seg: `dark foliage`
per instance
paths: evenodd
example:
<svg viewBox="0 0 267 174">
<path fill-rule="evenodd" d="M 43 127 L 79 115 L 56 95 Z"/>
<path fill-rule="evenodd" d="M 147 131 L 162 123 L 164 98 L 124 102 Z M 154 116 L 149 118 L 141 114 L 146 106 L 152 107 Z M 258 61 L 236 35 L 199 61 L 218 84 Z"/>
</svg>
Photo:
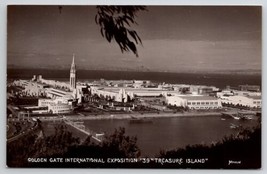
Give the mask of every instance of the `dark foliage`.
<svg viewBox="0 0 267 174">
<path fill-rule="evenodd" d="M 97 6 L 97 10 L 98 10 L 97 14 L 95 17 L 95 21 L 100 27 L 100 31 L 102 36 L 107 39 L 108 42 L 115 40 L 119 46 L 122 52 L 127 51 L 132 51 L 138 58 L 138 54 L 136 46 L 138 43 L 142 44 L 142 42 L 136 31 L 132 29 L 130 29 L 131 25 L 136 24 L 138 23 L 135 20 L 137 12 L 146 10 L 146 6 Z"/>
<path fill-rule="evenodd" d="M 119 128 L 118 130 L 116 129 L 114 133 L 106 137 L 106 139 L 103 143 L 102 147 L 105 149 L 109 149 L 109 155 L 112 157 L 132 158 L 136 158 L 140 156 L 140 150 L 137 145 L 137 138 L 135 137 L 130 137 L 125 135 L 125 128 Z M 118 153 L 119 151 L 119 155 Z"/>
<path fill-rule="evenodd" d="M 7 144 L 7 166 L 10 167 L 23 167 L 28 166 L 27 159 L 29 155 L 33 154 L 35 150 L 32 145 L 37 137 L 37 135 L 31 133 L 25 136 L 19 140 L 15 141 L 11 143 Z"/>
<path fill-rule="evenodd" d="M 156 156 L 157 158 L 172 159 L 183 158 L 183 164 L 171 163 L 167 163 L 163 164 L 152 161 L 148 163 L 144 163 L 140 161 L 136 163 L 57 163 L 50 162 L 42 163 L 30 163 L 26 160 L 30 157 L 31 158 L 44 157 L 48 159 L 53 158 L 96 158 L 103 159 L 105 162 L 109 158 L 123 159 L 128 158 L 136 158 L 140 157 L 140 150 L 137 145 L 137 141 L 136 137 L 130 137 L 125 135 L 125 129 L 121 128 L 117 130 L 112 134 L 106 137 L 106 140 L 100 144 L 95 143 L 90 137 L 81 142 L 79 138 L 73 137 L 71 133 L 67 130 L 67 126 L 61 125 L 55 127 L 55 134 L 48 136 L 41 134 L 42 130 L 41 125 L 39 130 L 33 133 L 33 132 L 18 140 L 11 143 L 7 144 L 7 165 L 10 167 L 44 167 L 51 168 L 55 167 L 59 168 L 64 167 L 85 167 L 118 168 L 177 168 L 232 168 L 236 169 L 259 168 L 261 167 L 261 130 L 260 125 L 252 130 L 245 129 L 235 136 L 226 137 L 220 142 L 209 145 L 193 145 L 168 151 L 162 151 Z M 204 163 L 187 163 L 185 159 L 209 159 Z M 241 161 L 241 164 L 235 165 L 229 165 L 229 160 Z"/>
<path fill-rule="evenodd" d="M 181 150 L 181 148 L 174 150 L 166 151 L 161 151 L 158 156 L 161 158 L 177 158 L 179 157 L 185 159 L 209 159 L 205 164 L 192 164 L 185 163 L 181 166 L 184 168 L 189 168 L 187 167 L 194 168 L 230 168 L 237 169 L 235 168 L 242 169 L 251 168 L 257 169 L 261 167 L 261 128 L 257 126 L 254 130 L 250 130 L 246 129 L 243 130 L 236 136 L 225 137 L 222 141 L 215 144 L 209 145 L 211 146 L 205 145 L 197 145 L 187 146 Z M 229 161 L 241 161 L 241 164 L 229 164 Z M 168 165 L 165 167 L 175 167 L 172 165 Z"/>
<path fill-rule="evenodd" d="M 49 162 L 43 163 L 28 163 L 28 158 L 72 158 L 105 158 L 103 159 L 112 158 L 135 158 L 139 157 L 140 153 L 140 149 L 136 145 L 137 140 L 136 137 L 130 137 L 125 135 L 125 129 L 121 128 L 117 130 L 112 134 L 106 138 L 106 139 L 103 143 L 99 144 L 94 143 L 90 137 L 81 142 L 79 138 L 73 137 L 72 133 L 68 131 L 66 126 L 60 125 L 55 127 L 55 134 L 48 136 L 44 136 L 41 125 L 39 130 L 31 133 L 20 139 L 11 143 L 7 144 L 7 165 L 10 167 L 98 167 L 102 164 L 97 163 L 93 166 L 87 163 L 53 163 Z"/>
<path fill-rule="evenodd" d="M 7 165 L 10 167 L 25 167 L 29 166 L 29 164 L 27 160 L 29 157 L 32 158 L 43 157 L 57 155 L 61 155 L 67 151 L 68 150 L 68 146 L 78 145 L 79 143 L 79 138 L 77 138 L 73 137 L 71 133 L 67 131 L 65 126 L 61 125 L 57 127 L 55 127 L 55 131 L 56 133 L 50 136 L 45 136 L 43 132 L 42 127 L 40 124 L 39 127 L 36 131 L 32 132 L 13 142 L 7 144 Z"/>
</svg>

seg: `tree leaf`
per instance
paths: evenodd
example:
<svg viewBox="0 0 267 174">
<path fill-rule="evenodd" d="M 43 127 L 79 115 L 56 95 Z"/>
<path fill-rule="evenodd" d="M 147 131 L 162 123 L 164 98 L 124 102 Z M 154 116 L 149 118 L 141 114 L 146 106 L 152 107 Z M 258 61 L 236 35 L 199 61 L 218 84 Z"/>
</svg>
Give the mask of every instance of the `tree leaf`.
<svg viewBox="0 0 267 174">
<path fill-rule="evenodd" d="M 136 31 L 126 28 L 125 26 L 131 27 L 131 24 L 138 24 L 135 20 L 136 15 L 139 11 L 143 11 L 147 10 L 145 6 L 97 6 L 97 13 L 99 13 L 95 16 L 95 20 L 96 24 L 100 26 L 100 30 L 102 37 L 106 38 L 108 42 L 110 42 L 114 39 L 119 46 L 122 52 L 126 51 L 130 51 L 133 52 L 138 58 L 137 49 L 135 44 L 137 44 L 142 43 L 141 39 L 138 35 Z M 133 40 L 134 38 L 134 42 L 130 41 L 130 39 L 128 35 L 128 33 Z"/>
</svg>

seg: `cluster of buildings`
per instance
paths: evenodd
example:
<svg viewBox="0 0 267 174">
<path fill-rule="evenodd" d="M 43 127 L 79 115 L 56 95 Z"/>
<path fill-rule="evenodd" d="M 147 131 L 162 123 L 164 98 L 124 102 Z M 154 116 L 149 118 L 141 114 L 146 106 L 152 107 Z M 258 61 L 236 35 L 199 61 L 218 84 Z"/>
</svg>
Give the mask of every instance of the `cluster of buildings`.
<svg viewBox="0 0 267 174">
<path fill-rule="evenodd" d="M 74 54 L 70 70 L 70 77 L 69 82 L 63 82 L 44 79 L 41 75 L 35 76 L 30 80 L 19 80 L 13 81 L 14 85 L 23 87 L 23 95 L 38 97 L 38 106 L 28 107 L 32 112 L 41 113 L 55 113 L 53 114 L 69 113 L 77 103 L 82 103 L 87 94 L 100 97 L 116 103 L 128 103 L 134 101 L 135 99 L 156 98 L 164 98 L 165 104 L 173 106 L 182 107 L 190 109 L 202 110 L 213 109 L 221 109 L 223 104 L 229 104 L 235 106 L 244 106 L 252 108 L 261 108 L 261 94 L 259 86 L 241 85 L 237 88 L 226 87 L 228 88 L 221 90 L 213 86 L 194 85 L 176 84 L 157 84 L 150 81 L 133 80 L 109 81 L 102 79 L 96 83 L 81 84 L 77 83 L 75 59 Z M 144 106 L 147 103 L 143 102 Z"/>
<path fill-rule="evenodd" d="M 161 97 L 165 98 L 166 104 L 174 106 L 187 107 L 190 109 L 217 109 L 222 107 L 221 100 L 214 95 L 220 90 L 218 88 L 211 86 L 181 85 L 161 84 L 153 87 L 134 88 L 136 87 L 126 87 L 122 88 L 106 86 L 91 86 L 90 90 L 92 95 L 101 96 L 105 98 L 110 98 L 117 102 L 126 102 L 131 101 L 137 98 L 156 98 Z M 138 84 L 149 84 L 148 80 L 143 82 L 138 81 Z M 136 86 L 134 80 L 131 86 Z"/>
<path fill-rule="evenodd" d="M 259 86 L 241 85 L 240 84 L 239 89 L 227 89 L 221 90 L 213 86 L 187 85 L 183 85 L 161 84 L 155 87 L 145 87 L 141 88 L 127 87 L 120 88 L 112 86 L 90 86 L 91 94 L 101 97 L 101 96 L 108 99 L 112 99 L 117 102 L 127 102 L 137 98 L 157 97 L 161 97 L 165 98 L 166 104 L 179 107 L 187 107 L 190 109 L 221 109 L 223 104 L 230 104 L 234 106 L 242 106 L 252 108 L 261 108 L 261 94 Z M 130 86 L 135 86 L 133 80 L 133 84 Z"/>
<path fill-rule="evenodd" d="M 198 93 L 191 92 L 193 93 L 185 95 L 178 94 L 166 97 L 167 103 L 171 105 L 187 107 L 190 109 L 217 109 L 222 108 L 222 104 L 226 104 L 234 106 L 241 106 L 251 108 L 261 108 L 262 105 L 260 88 L 259 86 L 251 85 L 240 85 L 238 88 L 232 89 L 227 88 L 223 90 L 220 90 L 216 88 L 212 88 L 204 87 L 203 89 L 199 88 L 197 89 Z"/>
<path fill-rule="evenodd" d="M 261 108 L 262 104 L 261 97 L 261 92 L 257 91 L 247 91 L 233 90 L 225 89 L 227 90 L 222 90 L 222 91 L 217 93 L 217 97 L 221 99 L 221 102 L 225 104 L 229 104 L 235 106 L 243 106 L 251 108 Z"/>
<path fill-rule="evenodd" d="M 76 74 L 75 57 L 73 56 L 70 72 L 70 79 L 69 83 L 52 80 L 43 79 L 41 75 L 35 76 L 30 80 L 17 80 L 13 82 L 15 86 L 20 86 L 24 88 L 21 95 L 38 97 L 38 106 L 28 107 L 24 108 L 29 110 L 33 113 L 37 113 L 41 114 L 48 113 L 58 114 L 71 112 L 71 111 L 77 103 L 81 103 L 83 99 L 85 89 L 88 87 L 84 85 L 77 85 L 76 78 Z"/>
</svg>

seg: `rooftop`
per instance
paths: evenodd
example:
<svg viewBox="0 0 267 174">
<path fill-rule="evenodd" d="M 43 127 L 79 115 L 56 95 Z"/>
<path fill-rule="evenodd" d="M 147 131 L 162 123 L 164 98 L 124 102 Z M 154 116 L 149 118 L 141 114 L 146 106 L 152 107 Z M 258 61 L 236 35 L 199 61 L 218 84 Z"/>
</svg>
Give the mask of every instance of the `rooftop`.
<svg viewBox="0 0 267 174">
<path fill-rule="evenodd" d="M 103 88 L 99 88 L 99 90 L 113 92 L 119 92 L 120 89 L 125 89 L 126 92 L 169 92 L 169 90 L 166 90 L 158 88 L 115 88 L 109 87 L 105 87 Z M 171 91 L 173 91 L 172 89 Z"/>
<path fill-rule="evenodd" d="M 192 96 L 189 95 L 185 95 L 187 96 L 178 96 L 184 99 L 191 100 L 217 100 L 217 98 L 209 96 L 193 95 L 195 96 L 190 95 Z"/>
<path fill-rule="evenodd" d="M 261 100 L 261 96 L 246 96 L 249 98 L 256 100 Z"/>
</svg>

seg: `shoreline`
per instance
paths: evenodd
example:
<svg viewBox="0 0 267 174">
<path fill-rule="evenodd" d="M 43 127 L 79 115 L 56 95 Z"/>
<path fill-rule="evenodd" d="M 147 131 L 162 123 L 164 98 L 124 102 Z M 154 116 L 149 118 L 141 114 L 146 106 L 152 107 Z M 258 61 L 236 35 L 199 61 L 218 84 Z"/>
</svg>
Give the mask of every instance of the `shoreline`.
<svg viewBox="0 0 267 174">
<path fill-rule="evenodd" d="M 219 116 L 223 115 L 219 112 L 205 112 L 201 113 L 191 112 L 187 112 L 185 113 L 153 113 L 135 114 L 131 113 L 127 114 L 104 114 L 95 116 L 95 115 L 86 116 L 76 115 L 65 116 L 67 119 L 72 120 L 98 120 L 117 119 L 142 119 L 165 118 L 175 118 L 196 117 L 202 117 L 215 116 Z M 54 121 L 61 120 L 64 118 L 56 117 L 40 117 L 38 118 L 42 121 Z M 34 117 L 37 118 L 39 117 Z"/>
</svg>

